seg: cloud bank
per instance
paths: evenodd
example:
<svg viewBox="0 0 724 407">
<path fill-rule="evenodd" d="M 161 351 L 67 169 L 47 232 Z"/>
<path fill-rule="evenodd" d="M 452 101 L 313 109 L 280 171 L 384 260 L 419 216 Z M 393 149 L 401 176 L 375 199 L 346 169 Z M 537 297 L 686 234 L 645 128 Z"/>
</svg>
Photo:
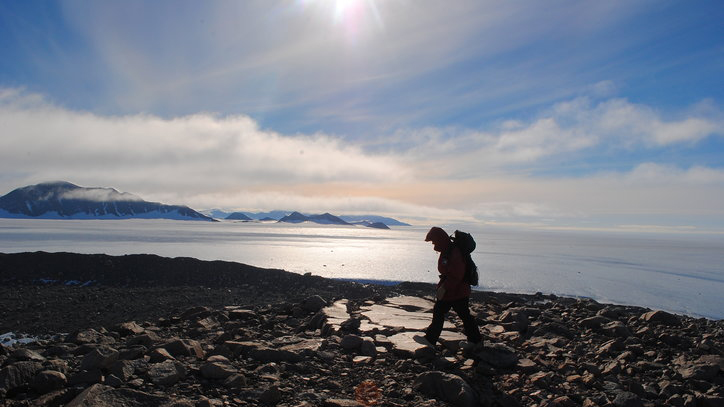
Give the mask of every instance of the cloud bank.
<svg viewBox="0 0 724 407">
<path fill-rule="evenodd" d="M 412 218 L 494 221 L 569 222 L 631 216 L 651 217 L 652 222 L 685 222 L 698 217 L 724 216 L 724 169 L 691 163 L 656 162 L 653 158 L 663 151 L 690 148 L 708 140 L 721 141 L 723 113 L 708 102 L 667 118 L 647 106 L 616 98 L 599 100 L 583 97 L 554 105 L 529 121 L 506 120 L 485 131 L 455 128 L 407 129 L 356 143 L 328 134 L 285 134 L 262 128 L 247 115 L 223 116 L 205 113 L 169 118 L 145 114 L 109 116 L 71 110 L 46 102 L 42 96 L 15 89 L 0 89 L 0 174 L 0 187 L 4 192 L 28 184 L 61 178 L 81 185 L 103 185 L 139 194 L 142 198 L 204 209 L 217 207 L 233 210 L 295 209 L 312 212 L 377 213 Z M 579 164 L 593 162 L 586 171 L 555 173 L 560 168 L 567 168 L 568 162 Z M 605 165 L 623 153 L 631 162 Z"/>
</svg>

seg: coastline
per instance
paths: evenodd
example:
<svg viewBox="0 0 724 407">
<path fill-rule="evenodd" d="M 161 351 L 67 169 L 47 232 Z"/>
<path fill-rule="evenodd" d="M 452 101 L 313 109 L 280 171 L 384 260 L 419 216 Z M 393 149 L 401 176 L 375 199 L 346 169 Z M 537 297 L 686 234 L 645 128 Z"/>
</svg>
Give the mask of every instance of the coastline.
<svg viewBox="0 0 724 407">
<path fill-rule="evenodd" d="M 0 334 L 9 331 L 48 334 L 36 342 L 0 348 L 0 394 L 7 406 L 114 405 L 237 406 L 276 405 L 281 407 L 364 406 L 359 390 L 372 389 L 381 405 L 442 407 L 449 406 L 720 406 L 724 401 L 724 323 L 635 307 L 599 303 L 589 299 L 474 291 L 470 307 L 485 337 L 484 348 L 472 352 L 463 348 L 461 322 L 451 313 L 449 336 L 434 349 L 411 341 L 430 318 L 432 283 L 373 285 L 253 267 L 237 263 L 144 255 L 112 256 L 38 252 L 0 255 Z"/>
</svg>

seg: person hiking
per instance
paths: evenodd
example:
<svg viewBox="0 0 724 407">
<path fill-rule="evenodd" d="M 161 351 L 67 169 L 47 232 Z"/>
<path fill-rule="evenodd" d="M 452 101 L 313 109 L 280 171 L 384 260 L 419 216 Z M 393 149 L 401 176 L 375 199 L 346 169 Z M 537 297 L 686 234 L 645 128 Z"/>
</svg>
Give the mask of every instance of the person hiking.
<svg viewBox="0 0 724 407">
<path fill-rule="evenodd" d="M 424 339 L 434 346 L 441 334 L 446 314 L 452 308 L 462 320 L 469 345 L 473 347 L 481 347 L 482 337 L 476 322 L 469 309 L 469 299 L 471 292 L 471 286 L 465 279 L 466 262 L 465 257 L 460 249 L 454 245 L 447 233 L 441 227 L 432 227 L 424 240 L 432 242 L 434 250 L 440 253 L 437 266 L 440 276 L 440 280 L 437 285 L 437 299 L 434 305 L 432 322 L 425 332 Z"/>
</svg>

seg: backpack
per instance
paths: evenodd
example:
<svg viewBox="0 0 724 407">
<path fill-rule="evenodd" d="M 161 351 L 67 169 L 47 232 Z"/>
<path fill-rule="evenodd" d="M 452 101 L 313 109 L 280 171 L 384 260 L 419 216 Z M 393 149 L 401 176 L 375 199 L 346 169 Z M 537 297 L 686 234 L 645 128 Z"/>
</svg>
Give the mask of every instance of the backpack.
<svg viewBox="0 0 724 407">
<path fill-rule="evenodd" d="M 465 260 L 466 266 L 464 280 L 471 285 L 476 286 L 479 284 L 479 278 L 477 270 L 477 267 L 472 259 L 471 254 L 476 249 L 476 244 L 471 234 L 457 230 L 450 236 L 453 246 L 458 247 L 461 251 Z"/>
</svg>

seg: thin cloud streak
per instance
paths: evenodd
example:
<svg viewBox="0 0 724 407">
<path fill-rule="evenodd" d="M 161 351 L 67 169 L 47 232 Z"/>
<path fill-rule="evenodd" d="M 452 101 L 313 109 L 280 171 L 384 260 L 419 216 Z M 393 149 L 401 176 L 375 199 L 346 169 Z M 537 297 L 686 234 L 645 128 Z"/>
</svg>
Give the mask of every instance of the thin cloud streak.
<svg viewBox="0 0 724 407">
<path fill-rule="evenodd" d="M 400 1 L 375 3 L 376 7 L 360 17 L 355 38 L 350 38 L 335 18 L 333 7 L 325 2 L 275 2 L 223 4 L 208 3 L 201 9 L 194 3 L 162 3 L 129 8 L 128 4 L 72 2 L 62 3 L 70 27 L 88 41 L 93 58 L 108 72 L 102 85 L 113 96 L 90 105 L 101 111 L 152 111 L 172 117 L 205 110 L 282 117 L 280 109 L 296 109 L 287 119 L 330 133 L 334 122 L 344 129 L 347 108 L 352 107 L 357 112 L 350 125 L 354 127 L 361 116 L 372 131 L 383 128 L 397 118 L 407 118 L 400 125 L 449 116 L 467 105 L 482 105 L 488 111 L 502 99 L 531 100 L 530 90 L 550 82 L 549 89 L 576 89 L 592 79 L 572 86 L 561 79 L 571 77 L 549 56 L 543 53 L 521 59 L 514 57 L 535 43 L 561 42 L 568 38 L 597 36 L 609 26 L 640 13 L 643 6 L 620 2 L 582 6 L 565 2 L 554 6 L 532 3 L 456 2 L 452 4 L 429 1 L 418 2 Z M 610 46 L 592 48 L 587 53 L 577 52 L 578 66 L 592 65 L 591 51 L 605 55 Z M 480 67 L 468 72 L 460 72 L 459 66 L 472 65 Z M 354 100 L 354 105 L 337 108 L 340 100 Z M 175 18 L 164 18 L 172 10 Z M 535 65 L 537 75 L 528 74 Z M 539 18 L 543 10 L 548 18 Z M 200 96 L 206 102 L 199 107 Z M 479 89 L 465 96 L 470 89 Z"/>
</svg>

